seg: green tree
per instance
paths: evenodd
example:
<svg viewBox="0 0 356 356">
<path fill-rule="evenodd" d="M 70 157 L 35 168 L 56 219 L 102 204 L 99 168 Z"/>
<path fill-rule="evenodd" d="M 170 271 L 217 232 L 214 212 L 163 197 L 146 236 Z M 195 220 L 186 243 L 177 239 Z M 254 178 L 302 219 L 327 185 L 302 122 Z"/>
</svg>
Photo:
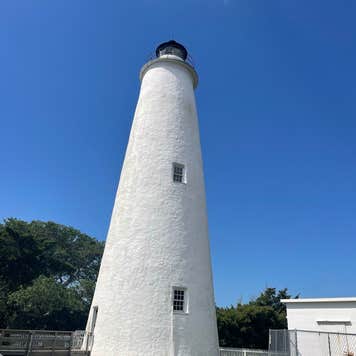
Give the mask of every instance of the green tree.
<svg viewBox="0 0 356 356">
<path fill-rule="evenodd" d="M 103 250 L 104 244 L 73 228 L 51 222 L 33 221 L 29 223 L 15 219 L 6 219 L 0 226 L 0 327 L 33 328 L 75 329 L 84 327 L 92 297 Z M 43 307 L 40 307 L 38 300 L 42 303 Z M 45 302 L 44 295 L 49 302 Z"/>
<path fill-rule="evenodd" d="M 5 283 L 0 279 L 0 328 L 2 324 L 3 325 L 6 325 L 6 321 L 8 318 L 8 311 L 7 303 L 8 293 L 8 289 Z"/>
<path fill-rule="evenodd" d="M 11 293 L 8 299 L 8 305 L 12 311 L 9 322 L 12 328 L 35 329 L 39 328 L 53 330 L 67 330 L 69 325 L 71 329 L 82 328 L 86 321 L 88 309 L 79 296 L 73 288 L 67 288 L 60 284 L 50 277 L 41 276 L 34 280 L 32 286 L 21 287 L 15 292 Z"/>
<path fill-rule="evenodd" d="M 283 289 L 277 292 L 275 288 L 266 288 L 257 298 L 253 299 L 247 304 L 238 303 L 236 307 L 233 306 L 225 308 L 217 308 L 217 316 L 219 337 L 220 345 L 227 347 L 241 347 L 266 349 L 268 346 L 268 337 L 269 329 L 279 329 L 286 328 L 287 324 L 286 317 L 286 309 L 283 303 L 280 302 L 280 299 L 288 299 L 291 297 L 288 293 L 287 289 Z"/>
</svg>

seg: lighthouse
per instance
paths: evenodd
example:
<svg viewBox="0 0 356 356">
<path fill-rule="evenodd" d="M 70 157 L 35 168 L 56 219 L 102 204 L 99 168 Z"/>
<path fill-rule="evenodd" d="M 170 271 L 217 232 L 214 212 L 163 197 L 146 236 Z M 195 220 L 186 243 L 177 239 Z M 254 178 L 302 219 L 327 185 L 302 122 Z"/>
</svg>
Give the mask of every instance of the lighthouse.
<svg viewBox="0 0 356 356">
<path fill-rule="evenodd" d="M 93 334 L 91 356 L 218 356 L 218 342 L 210 254 L 203 168 L 197 113 L 194 91 L 198 84 L 198 75 L 188 59 L 188 53 L 184 46 L 174 41 L 169 41 L 157 46 L 155 58 L 144 65 L 140 72 L 141 87 L 125 156 L 105 247 L 86 330 Z"/>
</svg>

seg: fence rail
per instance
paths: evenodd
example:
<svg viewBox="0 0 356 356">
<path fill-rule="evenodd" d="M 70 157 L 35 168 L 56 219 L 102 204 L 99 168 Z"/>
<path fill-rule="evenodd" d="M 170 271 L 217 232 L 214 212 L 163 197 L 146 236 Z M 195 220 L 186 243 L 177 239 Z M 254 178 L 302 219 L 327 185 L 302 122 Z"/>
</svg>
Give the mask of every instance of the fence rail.
<svg viewBox="0 0 356 356">
<path fill-rule="evenodd" d="M 338 333 L 322 331 L 292 330 L 270 330 L 269 337 L 269 352 L 279 352 L 281 356 L 356 356 L 356 334 Z"/>
<path fill-rule="evenodd" d="M 57 351 L 68 351 L 68 354 L 77 353 L 81 350 L 84 339 L 86 335 L 90 339 L 91 335 L 87 335 L 82 331 L 77 331 L 73 332 L 69 331 L 55 331 L 33 330 L 22 330 L 0 329 L 0 354 L 8 354 L 16 352 L 16 354 L 26 355 L 31 355 L 32 352 L 37 351 L 47 351 L 53 354 Z M 83 355 L 88 355 L 88 349 L 83 349 Z"/>
<path fill-rule="evenodd" d="M 229 348 L 220 348 L 220 356 L 287 356 L 286 353 L 282 352 L 274 352 L 265 350 L 253 349 L 230 348 Z"/>
<path fill-rule="evenodd" d="M 220 356 L 270 356 L 266 350 L 256 350 L 250 349 L 232 348 L 220 348 Z"/>
</svg>

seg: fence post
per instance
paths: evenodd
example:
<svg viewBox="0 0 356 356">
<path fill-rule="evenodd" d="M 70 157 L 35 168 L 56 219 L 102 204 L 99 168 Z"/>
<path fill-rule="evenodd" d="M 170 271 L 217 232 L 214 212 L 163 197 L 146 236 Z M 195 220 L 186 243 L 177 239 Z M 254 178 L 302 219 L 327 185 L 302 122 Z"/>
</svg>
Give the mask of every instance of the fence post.
<svg viewBox="0 0 356 356">
<path fill-rule="evenodd" d="M 297 333 L 297 329 L 295 329 L 295 355 L 298 356 L 298 344 Z"/>
<path fill-rule="evenodd" d="M 331 350 L 330 339 L 330 335 L 328 332 L 328 344 L 329 356 L 331 356 Z"/>
<path fill-rule="evenodd" d="M 284 333 L 284 346 L 283 350 L 288 356 L 290 353 L 290 333 L 288 329 L 286 329 Z"/>
<path fill-rule="evenodd" d="M 272 349 L 271 348 L 271 329 L 269 329 L 269 341 L 268 350 Z"/>
<path fill-rule="evenodd" d="M 73 338 L 74 331 L 73 333 L 72 331 L 70 335 L 69 350 L 69 356 L 73 355 L 72 354 Z"/>
<path fill-rule="evenodd" d="M 29 338 L 27 348 L 26 356 L 30 356 L 31 354 L 32 349 L 33 333 L 32 331 L 29 331 Z"/>
<path fill-rule="evenodd" d="M 57 336 L 57 332 L 55 332 L 54 337 L 52 343 L 52 350 L 51 355 L 53 356 L 54 354 L 56 342 Z"/>
</svg>

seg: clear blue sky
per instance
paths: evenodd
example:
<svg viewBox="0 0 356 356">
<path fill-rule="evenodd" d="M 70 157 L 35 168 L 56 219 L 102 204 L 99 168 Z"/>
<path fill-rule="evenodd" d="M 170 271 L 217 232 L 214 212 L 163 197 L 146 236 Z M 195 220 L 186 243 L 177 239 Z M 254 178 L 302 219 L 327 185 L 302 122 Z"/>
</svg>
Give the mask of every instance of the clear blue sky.
<svg viewBox="0 0 356 356">
<path fill-rule="evenodd" d="M 356 5 L 356 1 L 300 0 L 254 0 L 98 1 L 80 0 L 24 1 L 2 0 L 0 6 L 0 156 L 0 218 L 15 217 L 27 220 L 40 219 L 71 225 L 99 239 L 105 239 L 139 88 L 138 72 L 158 43 L 173 38 L 185 44 L 195 61 L 201 82 L 196 92 L 200 121 L 206 180 L 216 300 L 218 305 L 228 305 L 257 295 L 265 286 L 284 287 L 305 297 L 356 296 Z"/>
</svg>

